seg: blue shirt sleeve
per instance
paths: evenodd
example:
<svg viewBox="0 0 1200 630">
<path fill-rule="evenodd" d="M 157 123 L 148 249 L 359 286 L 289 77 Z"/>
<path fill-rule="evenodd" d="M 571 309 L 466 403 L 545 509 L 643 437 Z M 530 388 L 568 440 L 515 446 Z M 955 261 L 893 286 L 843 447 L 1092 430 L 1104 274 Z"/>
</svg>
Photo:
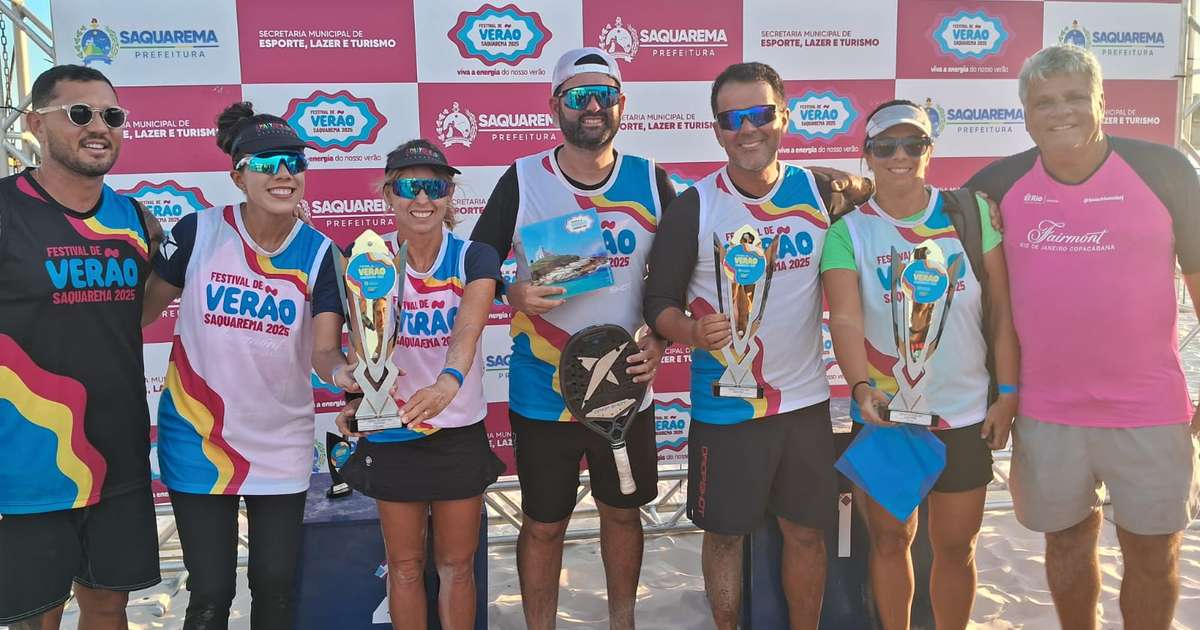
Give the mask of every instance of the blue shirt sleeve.
<svg viewBox="0 0 1200 630">
<path fill-rule="evenodd" d="M 492 279 L 501 282 L 499 256 L 493 246 L 480 242 L 472 242 L 469 246 L 464 260 L 465 284 L 477 279 Z"/>
<path fill-rule="evenodd" d="M 186 272 L 195 243 L 198 220 L 198 213 L 192 213 L 182 218 L 171 230 L 164 233 L 163 241 L 152 261 L 153 270 L 164 280 L 176 287 L 184 288 Z"/>
<path fill-rule="evenodd" d="M 324 256 L 319 269 L 312 296 L 312 313 L 314 317 L 321 313 L 330 312 L 345 316 L 343 307 L 337 285 L 337 281 L 333 259 L 333 249 L 337 245 L 331 243 Z"/>
</svg>

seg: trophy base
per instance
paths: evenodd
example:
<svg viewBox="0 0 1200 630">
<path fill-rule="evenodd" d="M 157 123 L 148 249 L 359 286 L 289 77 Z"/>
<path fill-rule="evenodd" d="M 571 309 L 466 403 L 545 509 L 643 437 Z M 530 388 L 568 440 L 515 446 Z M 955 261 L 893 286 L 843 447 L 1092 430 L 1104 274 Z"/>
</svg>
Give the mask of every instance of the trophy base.
<svg viewBox="0 0 1200 630">
<path fill-rule="evenodd" d="M 887 409 L 884 419 L 896 423 L 905 424 L 928 427 L 934 426 L 934 422 L 935 416 L 932 414 L 900 410 Z"/>
<path fill-rule="evenodd" d="M 340 482 L 332 485 L 326 492 L 326 497 L 332 499 L 342 498 L 350 496 L 354 491 L 344 482 Z"/>
<path fill-rule="evenodd" d="M 762 386 L 746 386 L 727 384 L 716 382 L 712 384 L 713 395 L 717 397 L 732 398 L 751 399 L 764 398 L 764 392 Z"/>
<path fill-rule="evenodd" d="M 398 416 L 382 416 L 372 417 L 368 416 L 349 419 L 348 423 L 350 431 L 354 433 L 365 433 L 390 429 L 404 428 L 404 424 L 402 418 Z"/>
</svg>

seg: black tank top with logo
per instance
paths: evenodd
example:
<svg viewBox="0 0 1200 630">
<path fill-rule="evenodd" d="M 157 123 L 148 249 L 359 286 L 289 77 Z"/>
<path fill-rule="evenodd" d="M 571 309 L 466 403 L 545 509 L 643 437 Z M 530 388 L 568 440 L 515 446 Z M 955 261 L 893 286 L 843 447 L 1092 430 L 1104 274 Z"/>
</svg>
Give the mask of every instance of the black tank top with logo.
<svg viewBox="0 0 1200 630">
<path fill-rule="evenodd" d="M 146 400 L 140 319 L 149 258 L 147 229 L 137 205 L 105 185 L 97 206 L 85 213 L 77 213 L 59 204 L 26 172 L 0 180 L 0 441 L 6 452 L 0 460 L 0 514 L 39 513 L 87 506 L 105 498 L 149 485 L 149 418 Z"/>
</svg>

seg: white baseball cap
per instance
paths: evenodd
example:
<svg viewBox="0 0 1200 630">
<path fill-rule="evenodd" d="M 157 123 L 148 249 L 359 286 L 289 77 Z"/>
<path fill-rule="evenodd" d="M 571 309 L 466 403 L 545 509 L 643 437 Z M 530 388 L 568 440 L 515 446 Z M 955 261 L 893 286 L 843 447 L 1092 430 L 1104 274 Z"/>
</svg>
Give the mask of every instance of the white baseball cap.
<svg viewBox="0 0 1200 630">
<path fill-rule="evenodd" d="M 867 121 L 865 130 L 868 138 L 874 137 L 892 127 L 903 124 L 908 124 L 916 127 L 928 136 L 932 136 L 932 125 L 926 112 L 922 109 L 906 103 L 901 103 L 882 108 Z"/>
<path fill-rule="evenodd" d="M 579 74 L 594 72 L 604 74 L 614 79 L 619 86 L 621 82 L 620 70 L 616 60 L 607 52 L 602 49 L 594 47 L 584 47 L 568 51 L 561 56 L 555 66 L 552 77 L 552 94 L 557 92 L 558 88 L 569 79 Z"/>
</svg>

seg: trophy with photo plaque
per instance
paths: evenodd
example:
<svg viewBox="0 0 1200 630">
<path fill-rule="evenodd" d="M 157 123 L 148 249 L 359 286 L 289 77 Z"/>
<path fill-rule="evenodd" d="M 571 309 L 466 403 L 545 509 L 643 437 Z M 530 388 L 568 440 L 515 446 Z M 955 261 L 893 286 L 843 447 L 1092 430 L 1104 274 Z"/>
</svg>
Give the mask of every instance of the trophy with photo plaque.
<svg viewBox="0 0 1200 630">
<path fill-rule="evenodd" d="M 372 230 L 367 230 L 353 242 L 348 259 L 336 250 L 334 254 L 340 295 L 345 309 L 350 337 L 350 362 L 357 364 L 352 375 L 362 389 L 363 399 L 354 417 L 348 421 L 352 432 L 368 432 L 404 427 L 404 421 L 390 392 L 400 371 L 392 360 L 398 335 L 407 250 L 407 243 L 401 243 L 394 257 L 383 238 Z"/>
<path fill-rule="evenodd" d="M 942 249 L 933 240 L 926 240 L 914 249 L 909 260 L 902 260 L 901 255 L 895 248 L 891 248 L 890 299 L 893 333 L 899 357 L 892 370 L 898 390 L 885 409 L 881 409 L 881 417 L 892 422 L 929 427 L 935 425 L 936 411 L 929 408 L 926 392 L 933 376 L 930 361 L 938 351 L 956 289 L 956 283 L 963 256 L 956 256 L 948 267 Z"/>
<path fill-rule="evenodd" d="M 725 373 L 712 385 L 714 397 L 753 399 L 763 397 L 763 388 L 753 374 L 754 361 L 761 349 L 761 342 L 757 336 L 766 305 L 777 256 L 779 240 L 774 238 L 764 251 L 758 234 L 751 226 L 745 225 L 734 232 L 728 243 L 723 243 L 718 234 L 713 235 L 713 251 L 718 309 L 730 320 L 732 341 L 720 350 L 726 366 Z"/>
</svg>

